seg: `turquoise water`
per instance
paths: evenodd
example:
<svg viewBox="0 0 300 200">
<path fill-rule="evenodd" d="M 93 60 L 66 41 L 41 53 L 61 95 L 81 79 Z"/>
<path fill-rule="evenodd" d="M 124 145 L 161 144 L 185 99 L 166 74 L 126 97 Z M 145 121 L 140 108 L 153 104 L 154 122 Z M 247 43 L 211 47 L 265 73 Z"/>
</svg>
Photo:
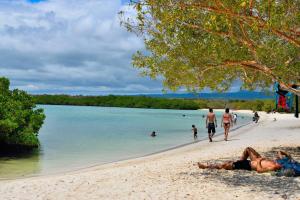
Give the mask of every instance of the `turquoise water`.
<svg viewBox="0 0 300 200">
<path fill-rule="evenodd" d="M 75 106 L 57 106 L 43 105 L 44 110 L 47 117 L 43 126 L 39 133 L 39 137 L 41 144 L 41 149 L 32 155 L 21 158 L 0 158 L 0 178 L 7 178 L 47 174 L 62 172 L 99 164 L 141 156 L 195 141 L 194 140 L 190 125 L 195 124 L 198 129 L 198 139 L 206 139 L 207 135 L 205 127 L 205 118 L 201 117 L 207 112 L 197 110 L 197 111 L 168 110 L 158 109 L 142 109 L 120 108 Z M 250 117 L 238 115 L 238 125 L 244 124 L 250 121 Z M 152 131 L 156 131 L 158 136 L 154 138 L 149 136 Z M 218 117 L 219 123 L 221 113 L 216 113 Z M 221 133 L 221 127 L 216 130 Z"/>
</svg>

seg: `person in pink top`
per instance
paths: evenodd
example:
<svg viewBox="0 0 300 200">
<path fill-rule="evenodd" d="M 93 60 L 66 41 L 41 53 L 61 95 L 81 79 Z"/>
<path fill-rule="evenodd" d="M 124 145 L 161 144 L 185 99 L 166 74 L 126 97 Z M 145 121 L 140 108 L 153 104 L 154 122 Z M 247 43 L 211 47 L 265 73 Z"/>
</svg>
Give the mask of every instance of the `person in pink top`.
<svg viewBox="0 0 300 200">
<path fill-rule="evenodd" d="M 222 117 L 221 127 L 222 125 L 224 128 L 224 136 L 225 136 L 224 140 L 227 141 L 229 130 L 231 125 L 232 127 L 233 125 L 233 123 L 231 114 L 229 112 L 229 108 L 227 108 L 226 107 L 225 112 Z"/>
</svg>

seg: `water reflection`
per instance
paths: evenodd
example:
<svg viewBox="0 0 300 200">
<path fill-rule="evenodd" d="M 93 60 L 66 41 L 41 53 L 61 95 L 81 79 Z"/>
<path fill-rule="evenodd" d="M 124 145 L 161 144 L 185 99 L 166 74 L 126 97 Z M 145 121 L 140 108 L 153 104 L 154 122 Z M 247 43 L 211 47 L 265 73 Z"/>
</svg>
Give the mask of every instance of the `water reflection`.
<svg viewBox="0 0 300 200">
<path fill-rule="evenodd" d="M 31 176 L 39 173 L 41 169 L 39 159 L 40 161 L 40 150 L 34 150 L 34 151 L 23 153 L 16 153 L 12 154 L 2 153 L 0 155 L 0 179 L 6 179 L 18 177 L 22 177 Z"/>
</svg>

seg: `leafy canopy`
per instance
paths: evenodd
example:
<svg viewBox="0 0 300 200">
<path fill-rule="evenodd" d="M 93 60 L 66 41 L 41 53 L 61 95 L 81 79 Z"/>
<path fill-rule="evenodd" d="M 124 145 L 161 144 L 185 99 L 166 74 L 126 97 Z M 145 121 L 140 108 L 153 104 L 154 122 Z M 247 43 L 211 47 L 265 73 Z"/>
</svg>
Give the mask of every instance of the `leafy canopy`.
<svg viewBox="0 0 300 200">
<path fill-rule="evenodd" d="M 300 91 L 292 88 L 290 84 L 298 84 L 300 80 L 300 0 L 279 0 L 273 1 L 247 0 L 167 0 L 141 0 L 136 2 L 131 2 L 137 13 L 134 17 L 125 17 L 126 13 L 120 12 L 122 23 L 129 31 L 134 32 L 143 37 L 146 48 L 145 52 L 137 52 L 133 57 L 134 66 L 142 69 L 142 74 L 155 78 L 162 75 L 165 87 L 175 90 L 183 86 L 190 90 L 201 90 L 207 87 L 213 90 L 223 91 L 228 90 L 234 81 L 241 80 L 243 89 L 267 88 L 275 81 L 280 82 L 281 86 L 290 91 L 299 95 Z"/>
<path fill-rule="evenodd" d="M 31 96 L 26 93 L 26 92 L 16 89 L 12 91 L 9 90 L 9 80 L 5 78 L 0 78 L 0 145 L 11 145 L 22 146 L 31 148 L 39 146 L 38 136 L 38 132 L 42 125 L 45 118 L 45 116 L 42 109 L 35 109 L 35 104 Z"/>
</svg>

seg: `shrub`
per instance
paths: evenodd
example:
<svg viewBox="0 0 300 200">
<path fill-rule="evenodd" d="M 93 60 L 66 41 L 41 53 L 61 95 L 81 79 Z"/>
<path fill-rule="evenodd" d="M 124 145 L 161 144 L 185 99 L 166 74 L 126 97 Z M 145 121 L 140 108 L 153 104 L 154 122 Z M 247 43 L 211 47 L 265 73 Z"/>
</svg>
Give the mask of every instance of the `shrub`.
<svg viewBox="0 0 300 200">
<path fill-rule="evenodd" d="M 16 89 L 12 91 L 9 90 L 9 80 L 6 78 L 0 78 L 0 146 L 12 146 L 20 148 L 32 149 L 39 146 L 38 133 L 44 121 L 45 117 L 42 109 L 36 109 L 36 105 L 32 97 L 25 92 L 20 90 Z"/>
</svg>

